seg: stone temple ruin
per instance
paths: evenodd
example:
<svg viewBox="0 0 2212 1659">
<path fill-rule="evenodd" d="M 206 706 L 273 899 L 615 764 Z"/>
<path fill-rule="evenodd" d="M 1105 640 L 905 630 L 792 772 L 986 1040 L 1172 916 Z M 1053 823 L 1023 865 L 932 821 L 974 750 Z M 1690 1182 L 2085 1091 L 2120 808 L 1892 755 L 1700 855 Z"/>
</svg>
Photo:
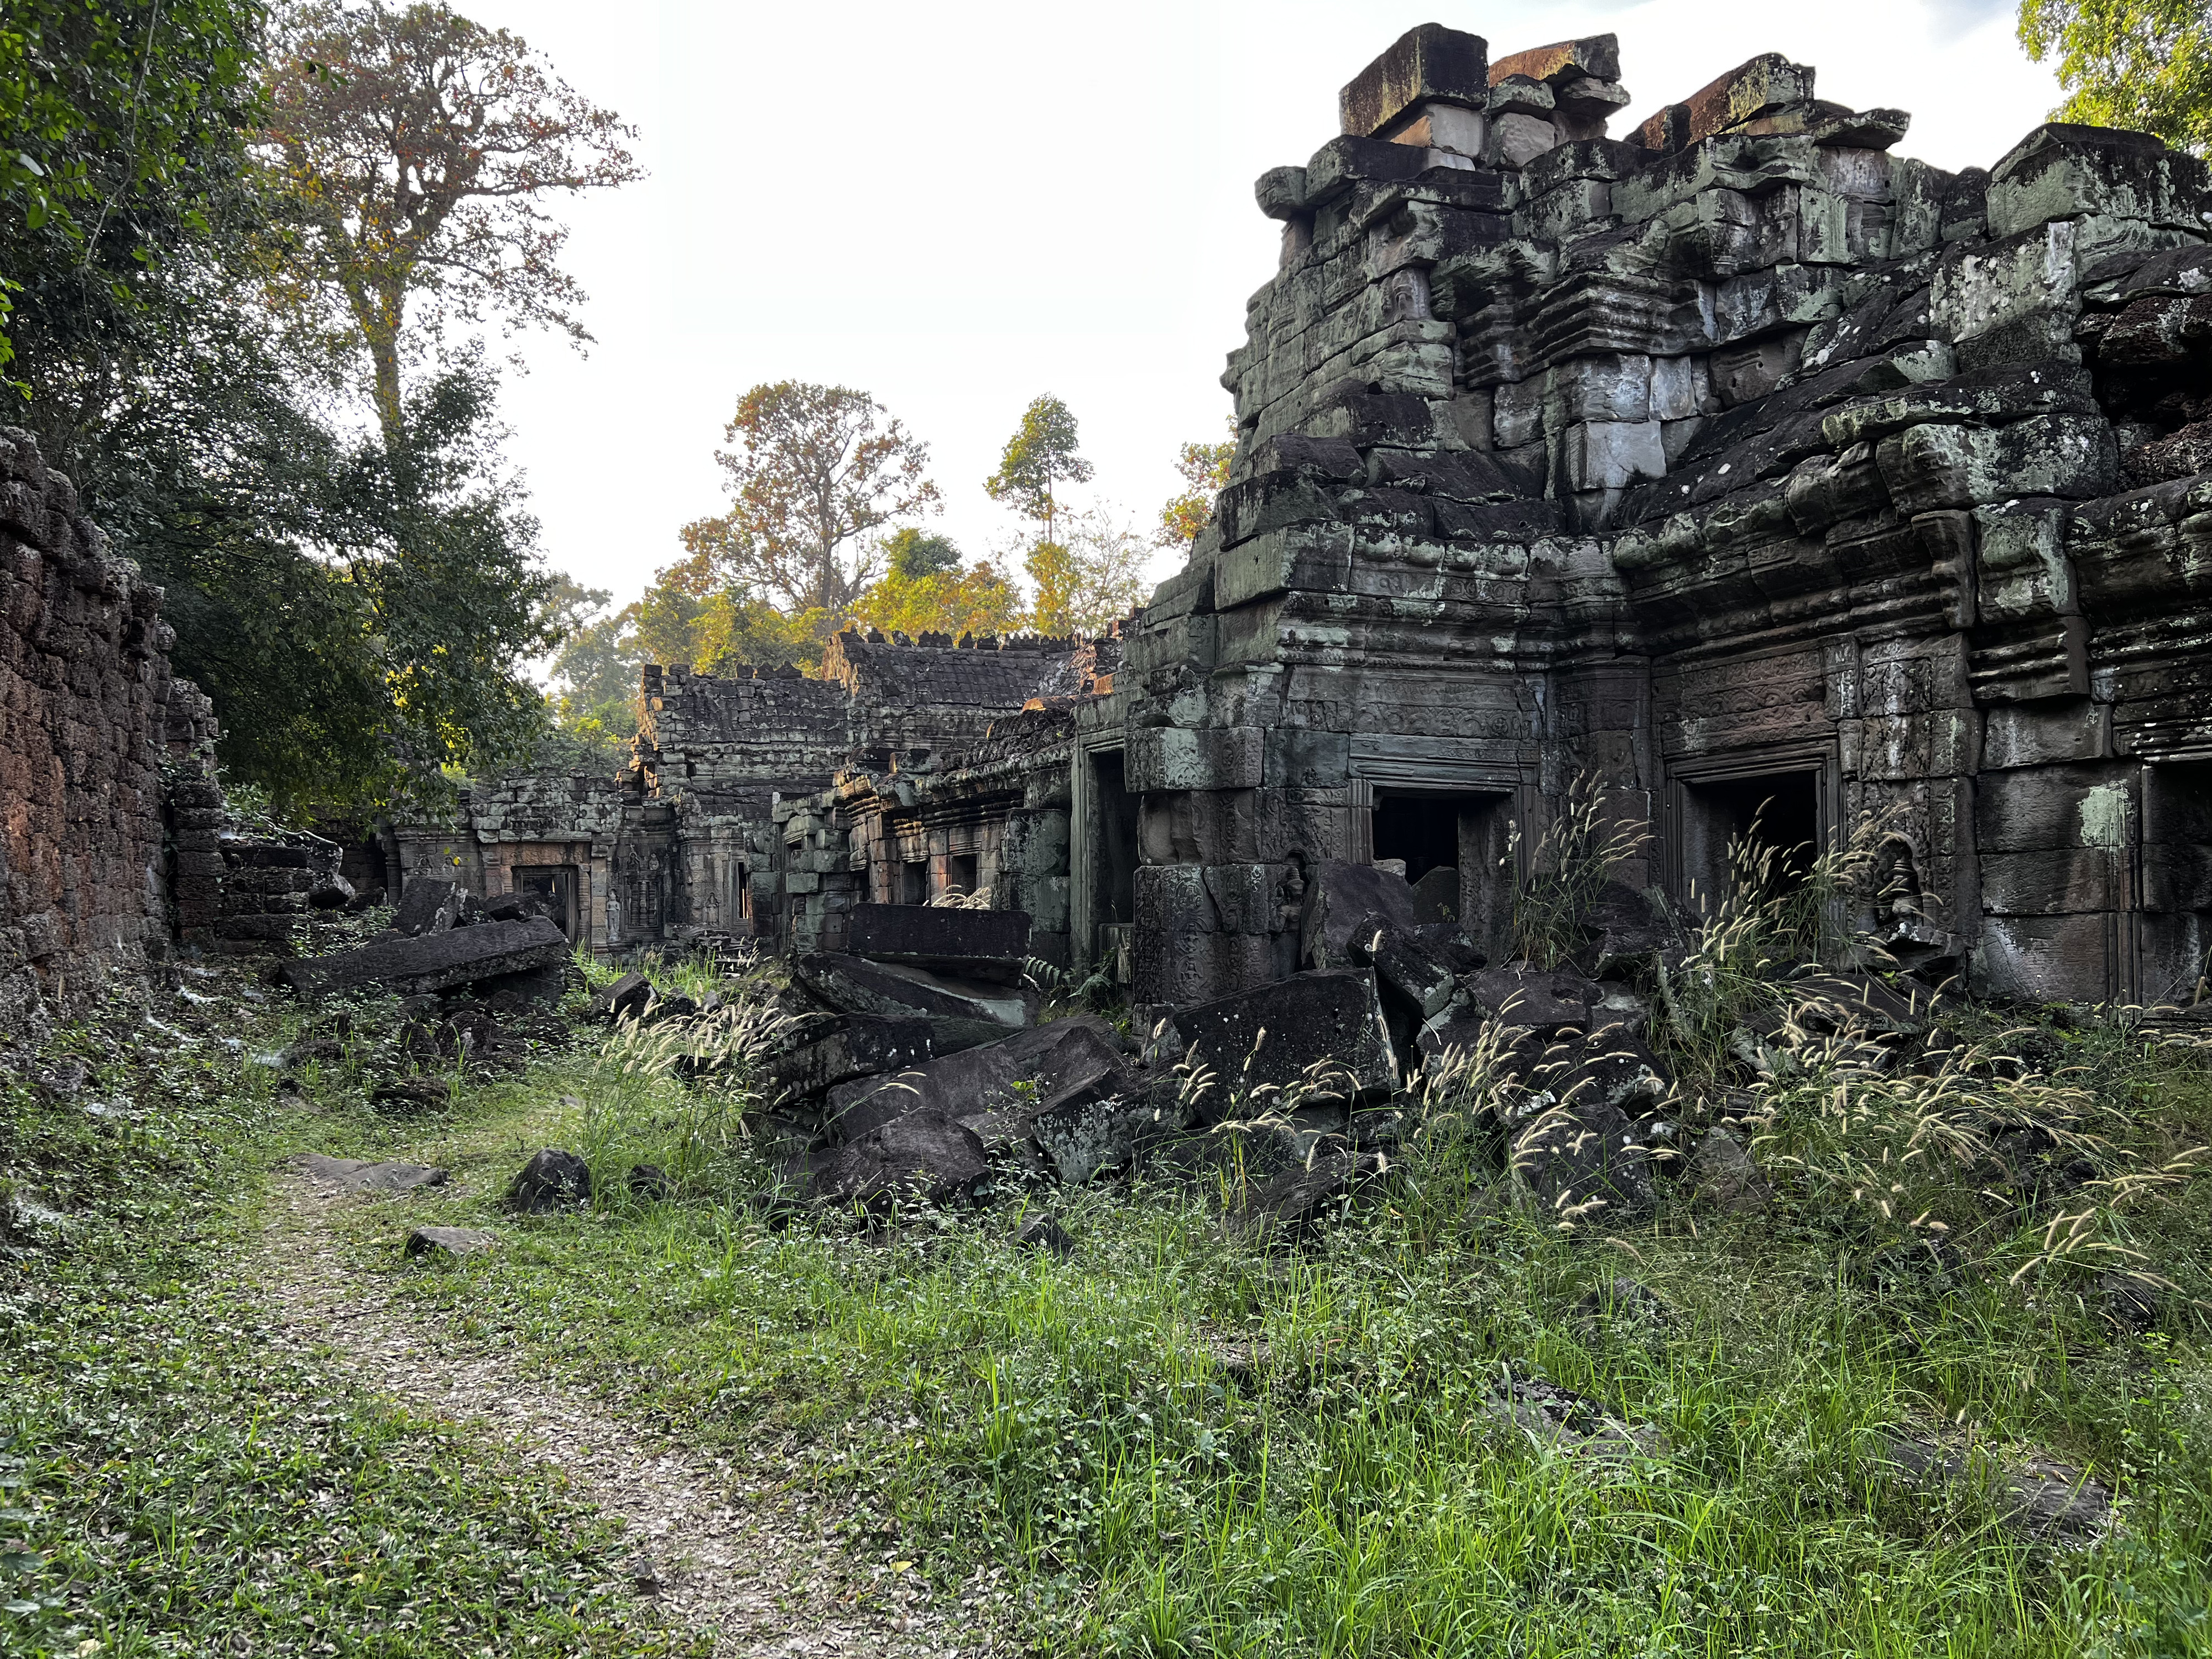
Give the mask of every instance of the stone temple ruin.
<svg viewBox="0 0 2212 1659">
<path fill-rule="evenodd" d="M 843 636 L 820 681 L 647 672 L 638 761 L 623 781 L 544 801 L 514 784 L 481 799 L 453 846 L 471 872 L 559 866 L 594 898 L 581 933 L 603 947 L 746 930 L 799 951 L 842 949 L 850 908 L 978 892 L 1033 918 L 1036 953 L 1063 965 L 1118 963 L 1139 1005 L 1190 1004 L 1317 966 L 1310 898 L 1321 866 L 1401 859 L 1434 914 L 1494 936 L 1510 871 L 1575 776 L 1595 772 L 1613 816 L 1649 820 L 1654 839 L 1627 877 L 1693 908 L 1721 887 L 1728 842 L 1753 825 L 1782 847 L 1827 841 L 1877 813 L 1898 905 L 1881 927 L 1901 961 L 1995 994 L 2144 1000 L 2192 987 L 2212 946 L 2212 198 L 2203 163 L 2140 134 L 2046 125 L 1983 170 L 1952 174 L 1892 153 L 1908 117 L 1819 101 L 1811 68 L 1760 56 L 1615 140 L 1604 130 L 1627 100 L 1610 35 L 1490 59 L 1481 39 L 1431 24 L 1409 32 L 1341 91 L 1340 136 L 1258 181 L 1260 207 L 1284 225 L 1280 270 L 1248 303 L 1248 340 L 1228 362 L 1239 434 L 1231 483 L 1183 571 L 1097 647 L 1021 641 L 966 649 Z"/>
<path fill-rule="evenodd" d="M 1257 184 L 1283 249 L 1226 368 L 1239 431 L 1231 481 L 1184 569 L 1099 642 L 840 637 L 821 675 L 647 669 L 635 757 L 618 778 L 520 778 L 476 789 L 454 820 L 386 831 L 371 861 L 387 886 L 419 873 L 535 897 L 569 938 L 605 954 L 736 935 L 805 957 L 848 953 L 874 907 L 962 900 L 1029 917 L 1029 953 L 1078 972 L 1105 962 L 1141 1007 L 1186 1006 L 1343 963 L 1326 913 L 1333 872 L 1401 860 L 1421 916 L 1494 945 L 1514 871 L 1577 777 L 1595 777 L 1614 820 L 1649 821 L 1652 839 L 1620 877 L 1694 910 L 1721 887 L 1729 841 L 1753 829 L 1780 847 L 1831 842 L 1873 813 L 1895 903 L 1870 921 L 1907 967 L 1993 994 L 2087 1000 L 2187 995 L 2212 942 L 2212 194 L 2203 163 L 2141 134 L 2049 124 L 1983 168 L 1954 174 L 1892 153 L 1908 118 L 1818 100 L 1812 69 L 1763 55 L 1614 139 L 1607 123 L 1629 102 L 1610 35 L 1491 58 L 1482 39 L 1431 24 L 1407 33 L 1341 91 L 1339 135 Z M 84 932 L 26 915 L 15 890 L 40 866 L 9 818 L 9 950 Z M 118 670 L 157 689 L 150 610 L 124 596 Z M 9 520 L 18 548 L 48 532 L 52 508 Z"/>
</svg>

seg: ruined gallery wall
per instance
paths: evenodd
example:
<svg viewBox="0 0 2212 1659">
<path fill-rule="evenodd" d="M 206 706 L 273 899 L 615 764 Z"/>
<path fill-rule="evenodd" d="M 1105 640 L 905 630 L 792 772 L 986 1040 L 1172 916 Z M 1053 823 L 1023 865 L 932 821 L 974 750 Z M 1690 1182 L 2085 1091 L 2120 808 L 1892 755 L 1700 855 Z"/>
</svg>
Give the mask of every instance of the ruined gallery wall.
<svg viewBox="0 0 2212 1659">
<path fill-rule="evenodd" d="M 1610 36 L 1490 60 L 1481 40 L 1432 25 L 1411 32 L 1344 89 L 1340 138 L 1258 182 L 1260 206 L 1285 224 L 1281 271 L 1255 299 L 1223 382 L 1237 398 L 1240 443 L 1213 528 L 1143 614 L 1122 678 L 1129 787 L 1142 793 L 1136 949 L 1140 1000 L 1191 1000 L 1283 972 L 1304 861 L 1375 856 L 1425 798 L 1455 798 L 1463 890 L 1493 869 L 1500 813 L 1536 835 L 1577 773 L 1595 772 L 1613 815 L 1652 824 L 1650 861 L 1629 876 L 1711 894 L 1728 840 L 1767 799 L 1794 834 L 1833 837 L 1870 812 L 1887 826 L 1882 858 L 1919 908 L 1881 919 L 1902 956 L 1967 968 L 1984 988 L 2033 995 L 2160 994 L 2202 949 L 2212 886 L 2203 692 L 2212 635 L 2197 572 L 2211 495 L 2211 199 L 2202 164 L 2139 135 L 2048 125 L 1983 169 L 1953 175 L 1891 153 L 1909 118 L 1818 100 L 1808 67 L 1757 58 L 1615 142 L 1605 118 L 1628 101 Z"/>
<path fill-rule="evenodd" d="M 82 515 L 71 482 L 44 466 L 29 434 L 0 429 L 0 1028 L 27 1024 L 43 1000 L 64 1011 L 85 1007 L 111 975 L 144 966 L 149 945 L 163 939 L 161 757 L 167 736 L 168 631 L 159 617 L 161 593 L 108 552 L 101 532 Z"/>
</svg>

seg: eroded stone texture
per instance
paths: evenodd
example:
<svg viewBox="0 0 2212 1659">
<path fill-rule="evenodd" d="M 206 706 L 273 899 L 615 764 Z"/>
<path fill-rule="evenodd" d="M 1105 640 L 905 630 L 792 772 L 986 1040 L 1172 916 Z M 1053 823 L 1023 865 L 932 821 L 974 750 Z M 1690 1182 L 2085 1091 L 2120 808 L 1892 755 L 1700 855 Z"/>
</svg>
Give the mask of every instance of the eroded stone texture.
<svg viewBox="0 0 2212 1659">
<path fill-rule="evenodd" d="M 1352 79 L 1339 101 L 1340 134 L 1256 185 L 1283 249 L 1224 376 L 1238 425 L 1231 480 L 1185 568 L 1098 643 L 840 638 L 820 681 L 647 672 L 646 732 L 618 805 L 590 823 L 608 849 L 602 945 L 749 932 L 801 952 L 846 951 L 853 905 L 961 902 L 1027 914 L 1032 955 L 1076 976 L 1103 969 L 1151 1010 L 1208 1003 L 1343 962 L 1360 909 L 1326 889 L 1341 867 L 1397 868 L 1419 893 L 1420 917 L 1494 953 L 1510 928 L 1511 876 L 1581 775 L 1595 777 L 1607 820 L 1649 826 L 1592 961 L 1650 955 L 1665 933 L 1628 899 L 1654 887 L 1693 914 L 1722 890 L 1729 841 L 1753 828 L 1781 848 L 1832 841 L 1869 814 L 1882 823 L 1883 902 L 1857 917 L 1907 966 L 2033 997 L 2154 999 L 2190 987 L 2212 940 L 2212 199 L 2203 163 L 2142 135 L 2048 124 L 1984 168 L 1951 173 L 1893 152 L 1908 118 L 1819 100 L 1810 67 L 1758 54 L 1616 140 L 1606 124 L 1629 100 L 1610 35 L 1493 56 L 1480 38 L 1425 24 Z M 1392 988 L 1414 1014 L 1433 1000 L 1408 966 Z"/>
<path fill-rule="evenodd" d="M 98 999 L 111 975 L 143 969 L 149 950 L 167 939 L 161 762 L 168 742 L 172 681 L 165 653 L 173 636 L 159 615 L 161 591 L 141 580 L 134 566 L 111 555 L 102 532 L 82 514 L 71 481 L 45 465 L 29 434 L 0 428 L 0 1030 L 29 1024 L 47 1007 L 73 1012 Z M 204 842 L 191 873 L 219 891 L 222 875 L 219 853 L 209 864 Z"/>
</svg>

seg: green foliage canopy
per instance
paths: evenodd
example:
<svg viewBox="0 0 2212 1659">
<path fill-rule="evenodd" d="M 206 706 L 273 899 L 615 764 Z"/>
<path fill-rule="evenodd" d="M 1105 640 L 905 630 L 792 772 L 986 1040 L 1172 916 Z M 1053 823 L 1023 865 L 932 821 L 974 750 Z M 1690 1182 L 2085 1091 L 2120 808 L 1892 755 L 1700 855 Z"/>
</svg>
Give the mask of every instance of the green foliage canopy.
<svg viewBox="0 0 2212 1659">
<path fill-rule="evenodd" d="M 1056 540 L 1057 487 L 1064 483 L 1088 482 L 1095 474 L 1091 463 L 1079 455 L 1077 421 L 1066 404 L 1048 392 L 1034 399 L 1005 447 L 999 468 L 984 484 L 987 494 L 994 501 L 1011 503 L 1026 516 L 1042 523 L 1045 543 Z"/>
<path fill-rule="evenodd" d="M 2031 58 L 2039 63 L 2056 52 L 2059 81 L 2069 95 L 2052 117 L 2067 121 L 2146 131 L 2201 155 L 2212 149 L 2212 15 L 2203 0 L 2021 0 L 2017 34 Z"/>
</svg>

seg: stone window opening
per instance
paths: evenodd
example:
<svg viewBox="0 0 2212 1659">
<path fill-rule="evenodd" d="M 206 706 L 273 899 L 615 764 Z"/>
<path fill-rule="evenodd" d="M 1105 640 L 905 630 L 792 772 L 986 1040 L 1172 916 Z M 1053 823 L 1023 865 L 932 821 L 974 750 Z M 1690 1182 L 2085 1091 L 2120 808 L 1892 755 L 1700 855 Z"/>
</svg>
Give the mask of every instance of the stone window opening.
<svg viewBox="0 0 2212 1659">
<path fill-rule="evenodd" d="M 897 902 L 904 905 L 915 906 L 925 905 L 928 898 L 928 866 L 926 859 L 903 860 L 900 867 L 900 888 Z"/>
<path fill-rule="evenodd" d="M 1498 868 L 1510 813 L 1510 796 L 1498 792 L 1376 790 L 1370 822 L 1373 861 L 1402 860 L 1426 921 L 1457 923 L 1480 943 L 1490 939 L 1510 912 L 1510 878 Z"/>
<path fill-rule="evenodd" d="M 974 853 L 947 854 L 945 865 L 945 881 L 941 896 L 970 896 L 976 891 L 979 878 L 979 855 Z"/>
<path fill-rule="evenodd" d="M 1135 872 L 1139 862 L 1139 798 L 1127 789 L 1123 752 L 1116 749 L 1091 756 L 1091 798 L 1097 830 L 1097 854 L 1092 865 L 1092 921 L 1099 926 L 1127 923 L 1134 921 Z"/>
<path fill-rule="evenodd" d="M 1729 849 L 1741 839 L 1773 851 L 1771 881 L 1782 889 L 1805 880 L 1827 840 L 1821 808 L 1821 775 L 1817 769 L 1798 769 L 1683 784 L 1681 816 L 1683 896 L 1692 908 L 1710 914 L 1729 892 L 1733 878 Z"/>
</svg>

